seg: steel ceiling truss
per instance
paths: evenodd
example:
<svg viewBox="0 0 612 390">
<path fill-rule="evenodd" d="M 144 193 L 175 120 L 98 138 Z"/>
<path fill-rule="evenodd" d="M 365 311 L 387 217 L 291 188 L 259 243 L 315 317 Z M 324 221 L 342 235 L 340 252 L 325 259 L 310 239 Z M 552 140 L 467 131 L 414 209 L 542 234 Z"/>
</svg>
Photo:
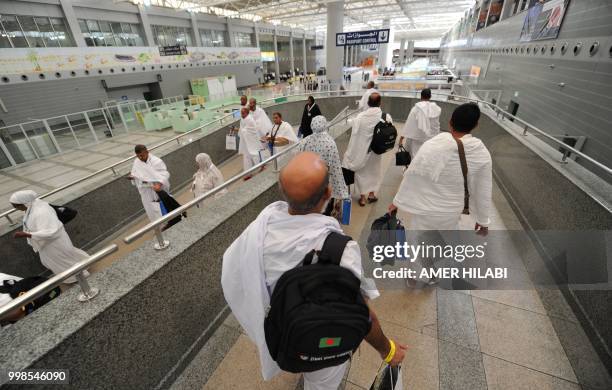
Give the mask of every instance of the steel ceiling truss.
<svg viewBox="0 0 612 390">
<path fill-rule="evenodd" d="M 381 28 L 384 19 L 389 19 L 396 36 L 417 36 L 424 39 L 428 38 L 439 37 L 463 16 L 465 10 L 472 6 L 476 0 L 344 0 L 345 31 L 369 28 Z M 212 13 L 223 16 L 242 18 L 298 27 L 308 31 L 325 29 L 327 11 L 326 4 L 334 0 L 167 0 L 151 0 L 151 4 L 180 9 Z M 131 0 L 136 3 L 141 3 L 145 0 Z"/>
</svg>

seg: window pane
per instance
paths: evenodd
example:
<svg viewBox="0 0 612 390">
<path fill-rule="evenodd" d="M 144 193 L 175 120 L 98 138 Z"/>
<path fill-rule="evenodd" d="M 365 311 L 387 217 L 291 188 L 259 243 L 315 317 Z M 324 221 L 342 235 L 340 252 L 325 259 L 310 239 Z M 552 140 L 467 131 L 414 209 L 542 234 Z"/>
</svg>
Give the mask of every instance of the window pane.
<svg viewBox="0 0 612 390">
<path fill-rule="evenodd" d="M 38 17 L 34 18 L 43 39 L 47 47 L 59 47 L 59 43 L 55 32 L 54 32 L 50 22 L 48 18 Z"/>
<path fill-rule="evenodd" d="M 56 34 L 57 39 L 62 47 L 76 47 L 76 44 L 74 38 L 71 33 L 68 29 L 64 19 L 51 19 L 52 24 Z"/>
<path fill-rule="evenodd" d="M 89 31 L 87 25 L 86 21 L 81 19 L 79 20 L 78 21 L 81 32 L 86 33 Z"/>
<path fill-rule="evenodd" d="M 87 25 L 90 32 L 99 32 L 100 30 L 99 26 L 97 21 L 93 20 L 87 20 Z"/>
<path fill-rule="evenodd" d="M 28 44 L 18 24 L 15 16 L 11 15 L 2 15 L 1 18 L 3 24 L 6 32 L 12 41 L 15 48 L 16 47 L 28 47 Z"/>
<path fill-rule="evenodd" d="M 102 32 L 112 32 L 111 27 L 109 22 L 103 21 L 99 21 L 98 23 Z"/>
<path fill-rule="evenodd" d="M 35 23 L 33 17 L 29 16 L 19 16 L 18 18 L 20 22 L 26 38 L 28 41 L 30 47 L 45 47 L 42 37 L 38 30 L 38 28 Z"/>
<path fill-rule="evenodd" d="M 0 48 L 10 48 L 12 47 L 8 38 L 8 34 L 0 27 Z"/>
</svg>

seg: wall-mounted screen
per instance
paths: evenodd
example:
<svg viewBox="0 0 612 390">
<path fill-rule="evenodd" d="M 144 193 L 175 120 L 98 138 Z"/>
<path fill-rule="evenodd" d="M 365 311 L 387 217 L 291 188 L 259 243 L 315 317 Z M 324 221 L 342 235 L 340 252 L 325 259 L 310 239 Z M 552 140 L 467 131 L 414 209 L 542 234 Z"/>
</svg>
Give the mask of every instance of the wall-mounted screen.
<svg viewBox="0 0 612 390">
<path fill-rule="evenodd" d="M 275 55 L 274 51 L 262 51 L 261 54 L 262 62 L 274 62 L 275 60 Z"/>
</svg>

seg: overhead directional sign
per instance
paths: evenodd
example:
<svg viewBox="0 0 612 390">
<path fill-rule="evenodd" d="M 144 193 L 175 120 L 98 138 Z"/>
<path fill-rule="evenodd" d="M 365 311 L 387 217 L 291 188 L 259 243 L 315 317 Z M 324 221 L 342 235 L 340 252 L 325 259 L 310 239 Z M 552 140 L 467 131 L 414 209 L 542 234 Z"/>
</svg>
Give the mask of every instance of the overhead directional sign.
<svg viewBox="0 0 612 390">
<path fill-rule="evenodd" d="M 351 46 L 358 45 L 381 44 L 389 43 L 390 29 L 381 29 L 379 30 L 373 30 L 354 32 L 345 32 L 336 34 L 336 46 Z"/>
</svg>

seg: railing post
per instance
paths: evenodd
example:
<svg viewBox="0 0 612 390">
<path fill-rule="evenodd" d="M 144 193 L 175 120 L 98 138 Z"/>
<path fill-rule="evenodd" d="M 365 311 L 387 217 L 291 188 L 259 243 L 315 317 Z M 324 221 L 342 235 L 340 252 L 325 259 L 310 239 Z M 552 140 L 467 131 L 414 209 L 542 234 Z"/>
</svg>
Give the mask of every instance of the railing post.
<svg viewBox="0 0 612 390">
<path fill-rule="evenodd" d="M 528 127 L 526 124 L 524 127 L 524 130 L 522 134 L 523 136 L 527 136 L 528 134 Z"/>
<path fill-rule="evenodd" d="M 13 226 L 17 224 L 17 222 L 13 221 L 10 216 L 9 214 L 5 215 L 5 217 L 6 217 L 8 221 L 10 226 Z"/>
<path fill-rule="evenodd" d="M 100 142 L 99 141 L 92 124 L 88 115 L 86 111 L 82 113 L 83 114 L 96 143 Z"/>
<path fill-rule="evenodd" d="M 33 145 L 26 132 L 21 123 L 19 126 L 31 149 L 36 158 L 36 159 L 40 159 L 40 157 Z"/>
<path fill-rule="evenodd" d="M 61 153 L 62 151 L 50 128 L 46 119 L 43 119 L 42 121 L 51 140 L 54 145 L 55 146 L 58 153 Z"/>
<path fill-rule="evenodd" d="M 117 172 L 116 172 L 114 167 L 112 167 L 111 170 L 114 176 L 117 176 Z"/>
<path fill-rule="evenodd" d="M 122 106 L 121 105 L 117 105 L 116 107 L 118 111 L 120 118 L 126 132 L 127 133 L 129 132 L 126 121 L 125 120 L 122 110 Z"/>
<path fill-rule="evenodd" d="M 8 149 L 5 145 L 2 139 L 0 137 L 0 150 L 2 150 L 12 167 L 17 165 L 13 157 L 10 153 Z"/>
<path fill-rule="evenodd" d="M 75 276 L 80 286 L 82 293 L 78 297 L 79 302 L 85 302 L 91 300 L 99 294 L 99 288 L 91 288 L 83 272 L 79 272 Z"/>
<path fill-rule="evenodd" d="M 106 110 L 102 109 L 101 108 L 101 113 L 102 113 L 104 118 L 107 125 L 107 127 L 111 135 L 111 137 L 114 137 L 114 135 L 109 121 L 106 115 Z M 112 118 L 111 119 L 112 121 Z"/>
<path fill-rule="evenodd" d="M 78 147 L 80 147 L 81 146 L 79 141 L 73 129 L 67 116 L 68 115 L 64 115 L 64 117 L 73 136 L 76 142 Z"/>
<path fill-rule="evenodd" d="M 563 155 L 561 160 L 560 163 L 563 164 L 568 164 L 567 158 L 570 156 L 571 152 L 570 150 L 564 149 Z"/>
<path fill-rule="evenodd" d="M 164 250 L 170 245 L 169 241 L 164 239 L 161 229 L 161 228 L 157 227 L 156 229 L 155 227 L 155 234 L 157 241 L 158 242 L 154 244 L 154 248 L 157 250 Z"/>
</svg>

